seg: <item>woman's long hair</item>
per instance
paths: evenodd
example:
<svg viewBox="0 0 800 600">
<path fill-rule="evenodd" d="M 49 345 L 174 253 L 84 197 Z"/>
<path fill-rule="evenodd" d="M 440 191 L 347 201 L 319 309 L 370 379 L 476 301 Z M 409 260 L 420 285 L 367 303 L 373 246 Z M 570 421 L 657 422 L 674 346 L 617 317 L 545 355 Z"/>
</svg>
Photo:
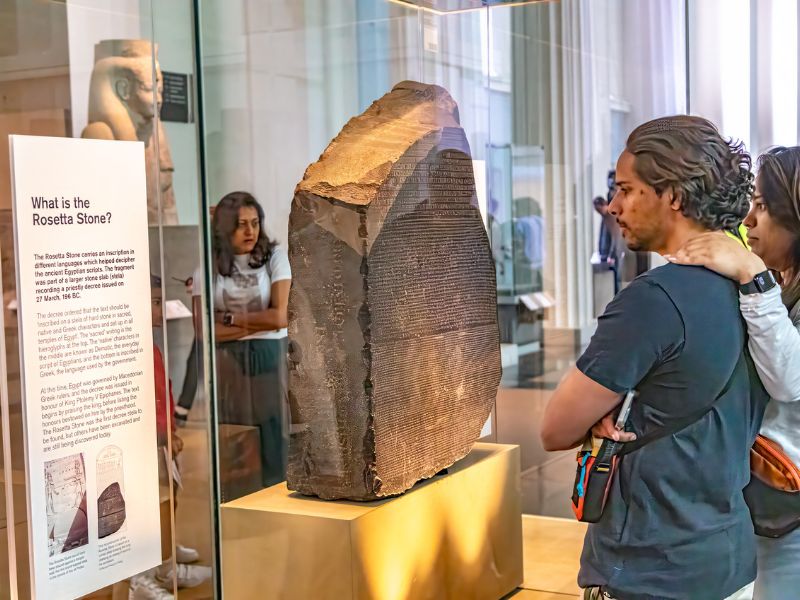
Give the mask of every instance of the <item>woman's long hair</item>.
<svg viewBox="0 0 800 600">
<path fill-rule="evenodd" d="M 257 211 L 259 222 L 259 234 L 255 245 L 250 254 L 249 267 L 258 268 L 264 265 L 270 258 L 276 243 L 267 237 L 264 227 L 264 210 L 249 192 L 237 191 L 225 195 L 218 203 L 213 214 L 212 223 L 215 264 L 218 273 L 223 276 L 230 276 L 233 270 L 235 253 L 231 244 L 231 239 L 238 226 L 240 208 L 251 207 Z"/>
<path fill-rule="evenodd" d="M 770 216 L 776 223 L 790 232 L 794 238 L 790 251 L 787 272 L 782 283 L 784 304 L 790 309 L 800 300 L 800 146 L 792 147 L 776 147 L 761 155 L 758 161 L 758 181 L 762 197 Z"/>
</svg>

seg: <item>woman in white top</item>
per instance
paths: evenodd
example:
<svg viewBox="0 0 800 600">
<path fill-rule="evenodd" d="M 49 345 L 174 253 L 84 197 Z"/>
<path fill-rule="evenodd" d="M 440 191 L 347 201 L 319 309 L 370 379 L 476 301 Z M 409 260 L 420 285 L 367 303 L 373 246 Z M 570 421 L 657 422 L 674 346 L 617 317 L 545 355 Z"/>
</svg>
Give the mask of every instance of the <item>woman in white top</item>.
<svg viewBox="0 0 800 600">
<path fill-rule="evenodd" d="M 215 208 L 213 219 L 215 277 L 214 283 L 215 332 L 217 345 L 218 411 L 220 423 L 255 426 L 260 434 L 261 485 L 268 487 L 285 479 L 288 431 L 287 368 L 287 316 L 291 274 L 287 253 L 267 238 L 264 229 L 264 211 L 253 196 L 245 192 L 232 192 L 221 199 Z M 240 430 L 221 428 L 220 443 L 239 448 L 222 448 L 221 456 L 231 456 L 230 464 L 221 464 L 222 495 L 224 502 L 253 491 L 248 479 L 255 458 L 246 454 L 247 443 Z"/>
<path fill-rule="evenodd" d="M 752 206 L 744 222 L 747 227 L 752 254 L 736 241 L 721 234 L 707 234 L 691 241 L 670 259 L 674 262 L 704 266 L 739 282 L 741 311 L 747 323 L 750 350 L 762 382 L 772 398 L 765 413 L 761 434 L 779 444 L 796 465 L 800 465 L 800 147 L 779 147 L 761 155 Z M 800 527 L 778 539 L 758 538 L 758 573 L 754 598 L 761 600 L 794 599 L 800 594 Z"/>
</svg>

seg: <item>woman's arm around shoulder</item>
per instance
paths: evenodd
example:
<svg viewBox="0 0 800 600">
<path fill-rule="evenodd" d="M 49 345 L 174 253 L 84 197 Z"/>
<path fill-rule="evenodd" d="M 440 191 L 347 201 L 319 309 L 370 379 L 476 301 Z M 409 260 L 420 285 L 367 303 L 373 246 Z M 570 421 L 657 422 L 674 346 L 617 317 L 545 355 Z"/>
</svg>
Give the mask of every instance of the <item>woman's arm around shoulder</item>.
<svg viewBox="0 0 800 600">
<path fill-rule="evenodd" d="M 767 391 L 774 400 L 785 402 L 800 401 L 800 329 L 800 318 L 793 323 L 782 301 L 780 289 L 776 287 L 764 293 L 740 295 L 740 308 L 747 324 L 749 339 L 748 345 L 759 375 Z M 800 317 L 800 310 L 795 309 L 796 316 Z"/>
</svg>

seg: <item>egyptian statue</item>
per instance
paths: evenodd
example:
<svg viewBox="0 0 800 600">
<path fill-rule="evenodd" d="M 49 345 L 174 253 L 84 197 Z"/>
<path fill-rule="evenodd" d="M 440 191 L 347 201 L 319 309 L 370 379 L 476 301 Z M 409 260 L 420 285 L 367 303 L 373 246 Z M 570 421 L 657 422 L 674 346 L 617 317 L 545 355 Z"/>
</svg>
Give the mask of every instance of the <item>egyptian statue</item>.
<svg viewBox="0 0 800 600">
<path fill-rule="evenodd" d="M 153 60 L 158 47 L 146 40 L 104 40 L 95 45 L 95 65 L 91 76 L 88 121 L 88 125 L 82 132 L 82 138 L 136 141 L 142 141 L 145 145 L 148 221 L 151 225 L 159 223 L 159 206 L 161 210 L 161 223 L 168 225 L 177 224 L 178 220 L 173 187 L 173 174 L 174 168 L 166 135 L 161 121 L 154 118 L 162 103 L 162 77 L 158 62 Z"/>
</svg>

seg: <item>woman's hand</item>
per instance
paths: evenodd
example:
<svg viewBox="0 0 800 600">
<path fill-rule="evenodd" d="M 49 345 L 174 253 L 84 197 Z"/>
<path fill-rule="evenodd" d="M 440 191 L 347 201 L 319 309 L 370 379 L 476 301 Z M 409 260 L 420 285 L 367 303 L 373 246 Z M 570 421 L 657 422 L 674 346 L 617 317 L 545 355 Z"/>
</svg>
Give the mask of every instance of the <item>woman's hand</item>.
<svg viewBox="0 0 800 600">
<path fill-rule="evenodd" d="M 664 258 L 675 264 L 702 266 L 717 273 L 742 284 L 749 283 L 757 274 L 766 270 L 766 266 L 760 257 L 746 249 L 741 243 L 722 232 L 710 232 L 698 236 L 688 241 L 673 255 L 665 255 Z"/>
<path fill-rule="evenodd" d="M 619 442 L 630 442 L 638 439 L 635 433 L 617 430 L 614 424 L 616 420 L 610 412 L 600 421 L 594 425 L 591 431 L 593 436 L 599 438 L 604 438 Z"/>
</svg>

